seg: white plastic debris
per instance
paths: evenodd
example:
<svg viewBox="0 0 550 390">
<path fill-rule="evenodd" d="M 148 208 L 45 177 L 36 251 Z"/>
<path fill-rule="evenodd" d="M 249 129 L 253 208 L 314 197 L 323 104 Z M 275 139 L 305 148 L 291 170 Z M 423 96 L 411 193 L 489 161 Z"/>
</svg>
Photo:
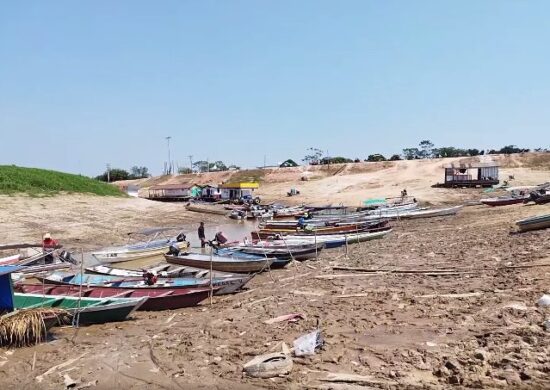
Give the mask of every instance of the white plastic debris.
<svg viewBox="0 0 550 390">
<path fill-rule="evenodd" d="M 537 302 L 538 305 L 542 307 L 549 307 L 550 305 L 550 295 L 544 294 Z"/>
<path fill-rule="evenodd" d="M 309 333 L 298 338 L 293 342 L 295 356 L 300 356 L 315 355 L 315 349 L 322 346 L 323 342 L 320 330 L 316 330 L 316 331 Z"/>
</svg>

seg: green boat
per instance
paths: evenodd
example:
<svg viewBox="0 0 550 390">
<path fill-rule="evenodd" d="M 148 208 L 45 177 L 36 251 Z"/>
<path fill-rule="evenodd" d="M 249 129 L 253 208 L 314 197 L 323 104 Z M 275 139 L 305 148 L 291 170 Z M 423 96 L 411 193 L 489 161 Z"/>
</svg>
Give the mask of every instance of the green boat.
<svg viewBox="0 0 550 390">
<path fill-rule="evenodd" d="M 14 293 L 14 305 L 16 309 L 57 308 L 66 310 L 73 319 L 73 323 L 86 324 L 99 324 L 109 322 L 114 322 L 123 321 L 146 301 L 148 297 L 138 298 L 92 298 L 84 297 L 79 299 L 78 297 L 36 294 Z"/>
</svg>

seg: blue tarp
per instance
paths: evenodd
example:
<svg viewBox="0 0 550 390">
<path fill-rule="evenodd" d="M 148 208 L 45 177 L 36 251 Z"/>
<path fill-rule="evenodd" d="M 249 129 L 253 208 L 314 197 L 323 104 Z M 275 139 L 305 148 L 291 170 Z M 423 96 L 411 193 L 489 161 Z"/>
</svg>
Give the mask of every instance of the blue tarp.
<svg viewBox="0 0 550 390">
<path fill-rule="evenodd" d="M 0 266 L 0 313 L 6 311 L 13 311 L 14 309 L 13 287 L 12 286 L 11 273 L 16 272 L 22 269 L 22 267 L 16 266 Z"/>
</svg>

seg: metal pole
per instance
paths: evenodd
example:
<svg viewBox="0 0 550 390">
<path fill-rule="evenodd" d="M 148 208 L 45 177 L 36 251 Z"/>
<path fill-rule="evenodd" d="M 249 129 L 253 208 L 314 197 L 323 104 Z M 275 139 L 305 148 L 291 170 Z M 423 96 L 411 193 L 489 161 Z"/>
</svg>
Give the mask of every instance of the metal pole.
<svg viewBox="0 0 550 390">
<path fill-rule="evenodd" d="M 212 307 L 213 303 L 213 250 L 211 244 L 210 246 L 210 304 Z"/>
<path fill-rule="evenodd" d="M 170 142 L 171 136 L 167 136 L 166 138 L 167 142 L 168 156 L 168 163 L 167 174 L 171 174 L 172 172 L 171 156 L 170 149 Z"/>
<path fill-rule="evenodd" d="M 107 182 L 110 182 L 110 164 L 106 164 L 107 172 Z"/>
</svg>

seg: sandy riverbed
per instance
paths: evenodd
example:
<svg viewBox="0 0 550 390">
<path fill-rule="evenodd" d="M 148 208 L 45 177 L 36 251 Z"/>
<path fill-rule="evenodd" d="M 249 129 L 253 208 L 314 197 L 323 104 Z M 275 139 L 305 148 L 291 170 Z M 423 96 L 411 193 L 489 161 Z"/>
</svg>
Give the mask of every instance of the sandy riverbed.
<svg viewBox="0 0 550 390">
<path fill-rule="evenodd" d="M 465 208 L 458 216 L 400 222 L 386 239 L 350 246 L 348 259 L 343 250 L 325 251 L 319 261 L 300 264 L 254 278 L 245 293 L 215 298 L 212 307 L 206 302 L 199 307 L 158 313 L 137 313 L 128 322 L 78 328 L 54 329 L 55 340 L 35 347 L 0 352 L 0 370 L 3 388 L 33 388 L 58 389 L 63 387 L 63 374 L 98 389 L 129 388 L 137 389 L 248 388 L 352 388 L 321 381 L 330 372 L 357 374 L 368 377 L 362 385 L 378 388 L 447 388 L 452 382 L 467 387 L 506 388 L 549 388 L 550 341 L 542 326 L 543 319 L 550 316 L 534 306 L 537 299 L 549 291 L 550 267 L 501 269 L 505 266 L 550 262 L 550 230 L 510 235 L 513 221 L 525 216 L 550 212 L 550 206 L 519 206 L 492 208 L 478 206 Z M 282 341 L 290 345 L 295 338 L 314 329 L 318 321 L 326 342 L 325 348 L 313 357 L 295 359 L 293 372 L 284 378 L 256 379 L 241 376 L 242 365 L 253 357 L 279 348 Z M 377 269 L 384 271 L 399 269 L 468 269 L 476 272 L 441 276 L 381 272 L 373 276 L 332 270 L 336 265 Z M 264 324 L 265 320 L 287 313 L 303 313 L 307 318 L 296 323 Z M 68 359 L 78 359 L 69 365 L 43 377 L 40 383 L 34 378 Z M 171 215 L 173 205 L 168 205 L 166 212 Z M 461 298 L 453 294 L 471 294 Z"/>
</svg>

